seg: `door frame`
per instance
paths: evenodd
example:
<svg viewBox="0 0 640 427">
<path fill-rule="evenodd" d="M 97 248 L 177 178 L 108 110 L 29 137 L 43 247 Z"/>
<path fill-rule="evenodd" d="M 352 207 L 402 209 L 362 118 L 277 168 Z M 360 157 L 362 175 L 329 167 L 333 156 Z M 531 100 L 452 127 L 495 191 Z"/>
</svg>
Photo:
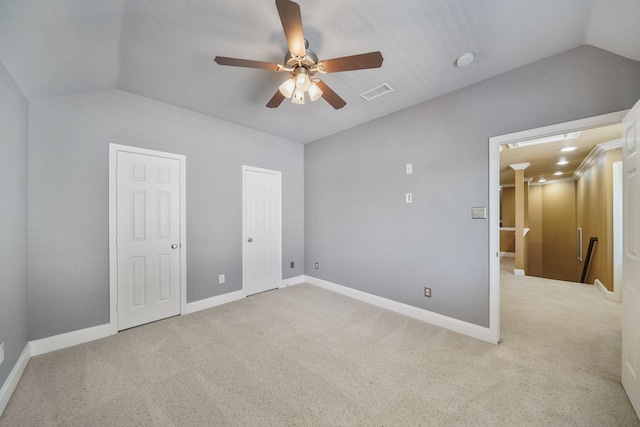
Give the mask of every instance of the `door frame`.
<svg viewBox="0 0 640 427">
<path fill-rule="evenodd" d="M 504 144 L 562 133 L 565 133 L 621 123 L 628 110 L 596 116 L 507 134 L 491 137 L 489 139 L 489 210 L 488 214 L 489 226 L 489 258 L 490 330 L 491 337 L 497 343 L 500 339 L 500 242 L 499 238 L 500 204 L 500 162 L 499 147 Z"/>
<path fill-rule="evenodd" d="M 623 161 L 613 162 L 613 264 L 613 274 L 614 280 L 613 301 L 622 302 L 622 294 L 621 290 L 622 282 L 623 237 Z"/>
<path fill-rule="evenodd" d="M 245 225 L 246 205 L 245 199 L 246 179 L 246 174 L 248 171 L 272 174 L 278 177 L 279 184 L 278 188 L 279 192 L 279 197 L 278 216 L 277 221 L 279 225 L 278 235 L 279 249 L 276 256 L 276 268 L 277 288 L 280 287 L 282 280 L 282 252 L 283 252 L 282 237 L 282 172 L 277 170 L 273 170 L 244 165 L 242 165 L 242 290 L 247 297 L 247 270 L 247 245 L 245 244 L 247 239 L 247 233 Z"/>
<path fill-rule="evenodd" d="M 186 156 L 177 154 L 117 144 L 109 142 L 109 281 L 110 335 L 118 334 L 118 318 L 117 314 L 118 292 L 118 255 L 116 242 L 117 230 L 117 152 L 122 151 L 137 154 L 175 159 L 179 162 L 180 192 L 179 208 L 180 212 L 180 243 L 181 247 L 180 266 L 180 314 L 186 314 L 186 196 Z"/>
</svg>

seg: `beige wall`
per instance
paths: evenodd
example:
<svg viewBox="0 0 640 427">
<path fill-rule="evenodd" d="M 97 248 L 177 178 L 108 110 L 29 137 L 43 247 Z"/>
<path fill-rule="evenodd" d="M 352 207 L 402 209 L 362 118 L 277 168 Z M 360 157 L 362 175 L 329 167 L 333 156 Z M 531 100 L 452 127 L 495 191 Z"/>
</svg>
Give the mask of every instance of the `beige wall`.
<svg viewBox="0 0 640 427">
<path fill-rule="evenodd" d="M 576 236 L 576 194 L 574 180 L 546 185 L 542 186 L 542 222 L 543 226 L 542 235 L 542 277 L 575 282 L 579 282 Z"/>
<path fill-rule="evenodd" d="M 613 291 L 613 214 L 612 210 L 613 180 L 613 163 L 621 160 L 621 148 L 609 151 L 598 159 L 581 177 L 576 183 L 577 199 L 577 227 L 581 227 L 583 231 L 583 262 L 579 262 L 579 269 L 581 274 L 585 262 L 590 237 L 598 237 L 598 244 L 594 249 L 590 266 L 584 283 L 594 283 L 595 279 L 599 279 L 609 291 Z"/>
<path fill-rule="evenodd" d="M 543 234 L 542 211 L 542 193 L 543 186 L 529 186 L 529 226 L 530 230 L 528 234 L 528 247 L 529 261 L 527 274 L 533 276 L 542 277 L 543 271 L 542 267 L 543 259 L 542 244 Z"/>
<path fill-rule="evenodd" d="M 515 227 L 515 187 L 503 187 L 501 191 L 501 227 Z M 512 231 L 500 231 L 500 252 L 515 252 L 515 233 Z"/>
<path fill-rule="evenodd" d="M 577 282 L 580 278 L 579 266 L 576 254 L 577 249 L 576 240 L 576 202 L 575 181 L 566 182 L 543 185 L 528 186 L 528 226 L 530 230 L 527 236 L 527 275 Z M 503 188 L 501 213 L 503 226 L 508 227 L 515 225 L 515 189 L 510 187 Z M 501 232 L 501 251 L 513 252 L 515 247 L 513 232 Z"/>
</svg>

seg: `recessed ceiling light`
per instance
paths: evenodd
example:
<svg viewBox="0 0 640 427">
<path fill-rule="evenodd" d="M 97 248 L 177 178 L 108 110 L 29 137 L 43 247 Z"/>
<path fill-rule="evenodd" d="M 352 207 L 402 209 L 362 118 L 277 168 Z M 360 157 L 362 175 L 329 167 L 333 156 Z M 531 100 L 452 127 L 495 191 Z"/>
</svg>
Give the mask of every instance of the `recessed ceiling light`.
<svg viewBox="0 0 640 427">
<path fill-rule="evenodd" d="M 456 65 L 459 67 L 462 67 L 470 65 L 474 60 L 474 56 L 472 52 L 467 52 L 458 57 L 456 61 Z"/>
<path fill-rule="evenodd" d="M 563 174 L 563 172 L 559 171 L 558 171 L 553 174 L 556 176 L 564 175 Z"/>
<path fill-rule="evenodd" d="M 540 178 L 539 178 L 538 182 L 542 183 L 547 181 L 546 180 L 546 179 L 542 177 Z"/>
<path fill-rule="evenodd" d="M 562 152 L 570 152 L 575 150 L 579 147 L 573 146 L 568 146 L 561 149 L 559 150 Z"/>
<path fill-rule="evenodd" d="M 566 165 L 570 163 L 565 159 L 563 159 L 558 162 L 557 161 L 557 165 Z"/>
</svg>

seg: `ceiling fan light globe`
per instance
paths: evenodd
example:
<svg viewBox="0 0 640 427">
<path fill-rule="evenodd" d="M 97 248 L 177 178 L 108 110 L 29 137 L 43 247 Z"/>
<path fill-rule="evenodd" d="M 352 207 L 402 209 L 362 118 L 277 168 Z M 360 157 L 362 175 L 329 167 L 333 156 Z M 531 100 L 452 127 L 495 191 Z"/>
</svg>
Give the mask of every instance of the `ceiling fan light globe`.
<svg viewBox="0 0 640 427">
<path fill-rule="evenodd" d="M 298 104 L 303 104 L 305 103 L 304 96 L 304 91 L 301 90 L 297 88 L 296 89 L 293 94 L 292 101 L 293 103 Z"/>
<path fill-rule="evenodd" d="M 314 101 L 320 98 L 323 94 L 322 90 L 319 88 L 315 82 L 312 82 L 310 86 L 309 85 L 308 94 L 309 96 L 311 101 Z"/>
<path fill-rule="evenodd" d="M 308 90 L 311 84 L 311 81 L 308 74 L 308 70 L 304 67 L 300 67 L 296 70 L 295 77 L 295 84 L 296 88 L 304 92 Z"/>
<path fill-rule="evenodd" d="M 279 90 L 285 98 L 290 98 L 293 94 L 296 85 L 293 79 L 289 78 L 279 86 Z"/>
</svg>

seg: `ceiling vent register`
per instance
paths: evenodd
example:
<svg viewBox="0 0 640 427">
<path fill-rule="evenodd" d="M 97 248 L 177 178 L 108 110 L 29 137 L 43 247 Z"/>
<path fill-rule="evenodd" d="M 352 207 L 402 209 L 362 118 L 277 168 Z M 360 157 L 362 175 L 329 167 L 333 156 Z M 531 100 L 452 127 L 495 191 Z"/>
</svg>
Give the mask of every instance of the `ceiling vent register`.
<svg viewBox="0 0 640 427">
<path fill-rule="evenodd" d="M 389 84 L 385 83 L 365 92 L 359 95 L 367 101 L 370 101 L 376 98 L 389 93 L 394 90 Z"/>
</svg>

